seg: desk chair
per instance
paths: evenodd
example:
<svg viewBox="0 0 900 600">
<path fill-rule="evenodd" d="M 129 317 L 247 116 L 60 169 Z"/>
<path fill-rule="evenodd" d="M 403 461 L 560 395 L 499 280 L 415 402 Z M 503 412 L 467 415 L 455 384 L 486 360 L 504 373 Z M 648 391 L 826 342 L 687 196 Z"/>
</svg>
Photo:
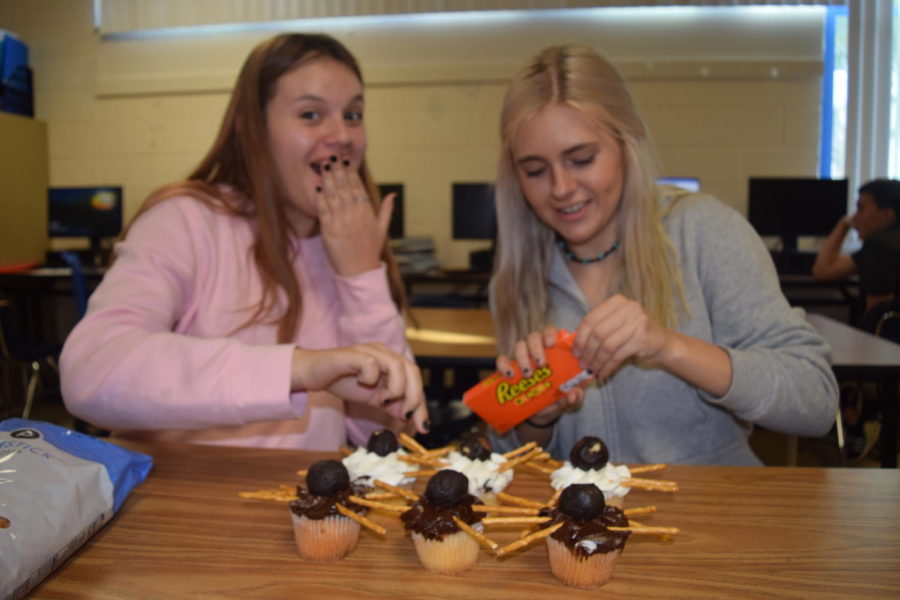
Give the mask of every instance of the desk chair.
<svg viewBox="0 0 900 600">
<path fill-rule="evenodd" d="M 81 261 L 78 254 L 72 251 L 62 251 L 60 256 L 70 268 L 72 273 L 72 286 L 77 320 L 80 320 L 86 312 L 88 295 L 86 282 Z"/>
<path fill-rule="evenodd" d="M 0 299 L 0 357 L 9 369 L 17 369 L 26 374 L 21 414 L 21 418 L 29 418 L 35 400 L 42 384 L 43 373 L 47 371 L 58 374 L 58 366 L 57 361 L 62 344 L 44 343 L 30 343 L 20 339 L 12 314 L 12 302 L 7 299 Z"/>
</svg>

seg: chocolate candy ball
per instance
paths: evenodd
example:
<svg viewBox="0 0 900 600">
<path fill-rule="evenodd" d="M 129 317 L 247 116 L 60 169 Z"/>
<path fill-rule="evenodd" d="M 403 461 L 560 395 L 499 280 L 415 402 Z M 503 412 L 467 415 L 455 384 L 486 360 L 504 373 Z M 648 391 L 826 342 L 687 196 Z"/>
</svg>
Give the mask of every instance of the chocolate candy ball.
<svg viewBox="0 0 900 600">
<path fill-rule="evenodd" d="M 570 453 L 569 460 L 574 467 L 584 470 L 599 470 L 605 467 L 609 460 L 609 454 L 607 446 L 600 438 L 591 436 L 585 436 L 578 441 L 573 447 Z"/>
<path fill-rule="evenodd" d="M 467 477 L 463 474 L 457 471 L 448 469 L 440 471 L 431 478 L 428 483 L 424 494 L 428 501 L 435 505 L 442 506 L 453 506 L 467 496 L 469 483 Z"/>
<path fill-rule="evenodd" d="M 367 450 L 380 456 L 384 457 L 398 450 L 398 443 L 396 435 L 392 431 L 385 429 L 381 429 L 372 433 L 367 444 Z"/>
<path fill-rule="evenodd" d="M 479 433 L 474 433 L 463 439 L 460 444 L 460 451 L 462 455 L 472 460 L 476 460 L 485 461 L 490 459 L 491 453 L 491 446 L 487 437 Z"/>
<path fill-rule="evenodd" d="M 571 484 L 563 491 L 559 499 L 559 509 L 567 515 L 578 521 L 588 521 L 601 514 L 605 507 L 605 502 L 603 494 L 595 484 Z"/>
<path fill-rule="evenodd" d="M 314 463 L 308 471 L 306 479 L 307 487 L 310 492 L 317 496 L 330 496 L 334 495 L 338 492 L 349 488 L 350 484 L 349 474 L 345 466 L 341 462 L 334 460 L 322 460 Z"/>
</svg>

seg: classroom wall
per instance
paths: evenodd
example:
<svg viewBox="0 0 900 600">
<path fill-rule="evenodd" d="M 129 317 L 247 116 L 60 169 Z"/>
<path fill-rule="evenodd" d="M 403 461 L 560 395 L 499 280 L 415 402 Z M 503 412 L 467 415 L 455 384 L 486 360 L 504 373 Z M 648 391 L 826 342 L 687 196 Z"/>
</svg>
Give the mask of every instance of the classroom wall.
<svg viewBox="0 0 900 600">
<path fill-rule="evenodd" d="M 514 18 L 486 15 L 477 22 L 462 19 L 338 20 L 316 23 L 316 30 L 329 32 L 345 42 L 360 59 L 367 81 L 367 115 L 372 169 L 379 181 L 405 183 L 407 235 L 431 235 L 435 240 L 440 262 L 448 267 L 465 267 L 469 252 L 484 243 L 453 241 L 450 236 L 450 189 L 453 181 L 490 181 L 498 153 L 497 118 L 505 82 L 527 58 L 546 45 L 571 42 L 586 43 L 607 54 L 626 76 L 657 145 L 664 174 L 700 177 L 704 188 L 742 212 L 746 206 L 746 179 L 752 175 L 815 175 L 817 167 L 822 15 L 820 8 L 794 10 L 721 8 L 711 14 L 656 18 L 648 12 L 598 11 L 543 12 Z M 126 215 L 132 215 L 144 197 L 158 185 L 183 176 L 197 162 L 212 141 L 227 100 L 227 93 L 248 50 L 275 30 L 159 39 L 103 40 L 93 29 L 92 0 L 0 0 L 0 27 L 17 32 L 30 48 L 36 88 L 36 116 L 48 123 L 50 185 L 122 184 L 126 194 Z"/>
</svg>

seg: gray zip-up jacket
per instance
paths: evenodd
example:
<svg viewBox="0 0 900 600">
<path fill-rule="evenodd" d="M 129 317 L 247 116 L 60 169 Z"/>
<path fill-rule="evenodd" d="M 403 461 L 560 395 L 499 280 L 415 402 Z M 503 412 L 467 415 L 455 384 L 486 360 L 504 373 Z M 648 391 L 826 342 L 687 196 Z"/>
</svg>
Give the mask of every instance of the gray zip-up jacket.
<svg viewBox="0 0 900 600">
<path fill-rule="evenodd" d="M 824 435 L 833 423 L 838 399 L 838 387 L 830 366 L 830 347 L 805 320 L 803 310 L 791 308 L 782 293 L 771 257 L 754 230 L 740 214 L 710 196 L 681 194 L 663 221 L 678 256 L 690 315 L 679 319 L 677 331 L 719 345 L 729 353 L 734 370 L 730 389 L 723 397 L 715 398 L 665 371 L 628 362 L 604 382 L 587 386 L 584 405 L 577 412 L 567 413 L 558 421 L 546 449 L 557 459 L 566 459 L 573 444 L 585 435 L 596 435 L 607 443 L 614 463 L 647 463 L 757 465 L 761 463 L 747 444 L 752 422 L 780 432 L 804 436 Z M 573 331 L 587 313 L 587 303 L 557 248 L 550 267 L 548 323 Z M 507 451 L 520 445 L 513 429 L 503 437 L 493 436 L 496 451 Z M 627 241 L 621 249 L 628 252 Z"/>
</svg>

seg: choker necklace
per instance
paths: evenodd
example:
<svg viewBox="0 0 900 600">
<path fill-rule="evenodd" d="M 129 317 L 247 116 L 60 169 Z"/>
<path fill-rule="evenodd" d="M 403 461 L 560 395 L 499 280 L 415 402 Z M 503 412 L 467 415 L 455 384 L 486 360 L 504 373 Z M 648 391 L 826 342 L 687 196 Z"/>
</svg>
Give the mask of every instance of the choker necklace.
<svg viewBox="0 0 900 600">
<path fill-rule="evenodd" d="M 590 258 L 580 258 L 574 255 L 574 254 L 563 239 L 559 238 L 557 242 L 565 257 L 567 259 L 571 261 L 585 265 L 602 261 L 617 250 L 620 246 L 619 241 L 614 242 L 610 248 L 604 252 L 599 253 L 597 256 Z"/>
</svg>

